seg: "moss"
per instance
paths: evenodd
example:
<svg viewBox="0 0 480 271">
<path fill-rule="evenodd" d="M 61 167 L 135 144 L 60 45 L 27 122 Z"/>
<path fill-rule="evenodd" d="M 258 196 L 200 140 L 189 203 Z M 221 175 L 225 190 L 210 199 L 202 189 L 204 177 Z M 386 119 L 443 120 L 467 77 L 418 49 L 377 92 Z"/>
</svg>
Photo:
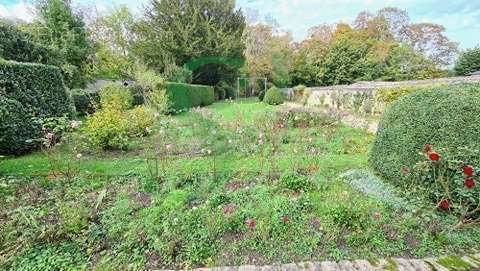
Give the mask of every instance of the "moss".
<svg viewBox="0 0 480 271">
<path fill-rule="evenodd" d="M 437 260 L 437 263 L 449 269 L 458 270 L 469 270 L 473 267 L 470 264 L 458 257 L 454 256 L 449 256 L 447 257 L 441 258 Z"/>
<path fill-rule="evenodd" d="M 393 271 L 397 270 L 398 266 L 398 264 L 392 259 L 387 259 L 387 264 L 384 269 L 385 270 L 389 271 Z"/>
<path fill-rule="evenodd" d="M 374 267 L 378 267 L 380 263 L 380 261 L 378 259 L 374 258 L 370 258 L 366 260 Z"/>
</svg>

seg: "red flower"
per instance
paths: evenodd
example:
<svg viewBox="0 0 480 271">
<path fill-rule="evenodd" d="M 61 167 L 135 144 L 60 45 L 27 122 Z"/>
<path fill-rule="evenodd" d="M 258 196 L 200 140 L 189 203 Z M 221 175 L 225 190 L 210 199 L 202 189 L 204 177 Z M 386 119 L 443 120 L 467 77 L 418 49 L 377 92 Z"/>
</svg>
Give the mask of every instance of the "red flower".
<svg viewBox="0 0 480 271">
<path fill-rule="evenodd" d="M 254 229 L 256 227 L 256 223 L 255 220 L 251 219 L 247 219 L 245 223 L 246 227 L 250 229 Z"/>
<path fill-rule="evenodd" d="M 234 213 L 235 209 L 235 205 L 234 204 L 230 204 L 228 205 L 225 207 L 224 207 L 223 211 L 224 215 L 229 215 L 233 213 Z"/>
<path fill-rule="evenodd" d="M 429 144 L 425 144 L 424 147 L 424 152 L 427 153 L 431 152 L 432 150 L 432 146 Z"/>
<path fill-rule="evenodd" d="M 440 160 L 440 155 L 438 153 L 434 152 L 430 152 L 429 154 L 429 158 L 431 161 L 435 161 L 435 162 Z"/>
<path fill-rule="evenodd" d="M 448 200 L 446 199 L 441 200 L 438 204 L 438 207 L 444 210 L 449 210 L 450 208 L 450 204 Z"/>
<path fill-rule="evenodd" d="M 469 179 L 466 179 L 464 183 L 467 188 L 470 189 L 474 188 L 476 184 L 474 180 L 471 178 L 467 178 Z"/>
<path fill-rule="evenodd" d="M 473 168 L 469 166 L 465 166 L 464 168 L 463 166 L 463 170 L 464 174 L 468 177 L 472 177 L 474 173 L 474 169 Z"/>
<path fill-rule="evenodd" d="M 282 218 L 282 222 L 287 223 L 290 221 L 289 217 L 287 216 L 282 216 L 281 220 Z"/>
</svg>

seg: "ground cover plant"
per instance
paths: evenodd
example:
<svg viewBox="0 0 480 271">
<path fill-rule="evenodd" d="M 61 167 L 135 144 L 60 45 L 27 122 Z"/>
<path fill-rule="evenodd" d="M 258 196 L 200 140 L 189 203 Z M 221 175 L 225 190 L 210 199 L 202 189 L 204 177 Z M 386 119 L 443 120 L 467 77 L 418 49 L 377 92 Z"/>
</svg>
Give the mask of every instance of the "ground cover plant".
<svg viewBox="0 0 480 271">
<path fill-rule="evenodd" d="M 362 173 L 356 174 L 369 185 L 349 180 L 341 174 L 352 169 L 367 168 L 367 153 L 373 141 L 373 135 L 342 125 L 335 116 L 301 110 L 291 110 L 285 106 L 270 106 L 253 98 L 218 103 L 173 116 L 157 117 L 146 136 L 128 136 L 128 147 L 121 151 L 103 150 L 86 144 L 82 127 L 71 126 L 58 144 L 52 144 L 47 133 L 44 151 L 25 156 L 0 160 L 0 199 L 3 207 L 0 212 L 0 268 L 19 270 L 69 269 L 136 270 L 159 268 L 189 268 L 207 266 L 284 263 L 310 260 L 360 258 L 374 259 L 388 256 L 419 257 L 448 253 L 463 253 L 480 241 L 480 232 L 476 227 L 453 231 L 450 226 L 459 220 L 454 216 L 431 207 L 428 200 L 409 197 L 394 188 L 388 189 L 396 204 L 375 196 L 384 187 L 376 177 Z"/>
</svg>

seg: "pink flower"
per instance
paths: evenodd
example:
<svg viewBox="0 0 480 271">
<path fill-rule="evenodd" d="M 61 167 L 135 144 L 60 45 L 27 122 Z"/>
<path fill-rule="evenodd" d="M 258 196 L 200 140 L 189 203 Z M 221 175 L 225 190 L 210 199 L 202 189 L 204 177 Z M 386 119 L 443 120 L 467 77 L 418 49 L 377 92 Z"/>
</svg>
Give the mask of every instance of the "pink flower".
<svg viewBox="0 0 480 271">
<path fill-rule="evenodd" d="M 289 217 L 285 215 L 286 216 L 282 216 L 281 220 L 283 221 L 281 222 L 288 223 L 290 221 Z"/>
<path fill-rule="evenodd" d="M 171 150 L 173 146 L 172 144 L 166 144 L 165 147 L 167 151 Z"/>
<path fill-rule="evenodd" d="M 249 229 L 254 229 L 256 227 L 256 223 L 255 220 L 251 219 L 247 219 L 245 223 L 246 227 Z"/>
<path fill-rule="evenodd" d="M 50 142 L 53 141 L 55 135 L 54 134 L 49 132 L 50 133 L 47 133 L 46 137 Z"/>
</svg>

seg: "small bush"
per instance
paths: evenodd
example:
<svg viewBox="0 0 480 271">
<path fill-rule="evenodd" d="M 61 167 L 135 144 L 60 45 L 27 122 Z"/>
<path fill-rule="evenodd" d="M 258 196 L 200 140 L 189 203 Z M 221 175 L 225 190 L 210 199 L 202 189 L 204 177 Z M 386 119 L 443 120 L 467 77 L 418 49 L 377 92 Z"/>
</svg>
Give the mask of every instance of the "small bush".
<svg viewBox="0 0 480 271">
<path fill-rule="evenodd" d="M 312 184 L 310 180 L 307 176 L 291 173 L 286 173 L 281 177 L 280 182 L 283 187 L 284 187 L 297 192 L 302 191 L 307 191 L 311 189 L 312 188 Z"/>
<path fill-rule="evenodd" d="M 402 170 L 405 166 L 410 168 L 418 162 L 420 158 L 419 152 L 425 144 L 430 144 L 440 148 L 447 148 L 454 154 L 458 148 L 463 147 L 474 149 L 480 149 L 480 130 L 477 125 L 480 121 L 480 84 L 473 85 L 462 85 L 416 92 L 400 99 L 392 104 L 385 112 L 380 121 L 375 141 L 369 159 L 371 165 L 378 172 L 394 182 L 400 182 L 403 178 Z M 480 157 L 475 161 L 470 162 L 480 162 Z"/>
<path fill-rule="evenodd" d="M 133 100 L 131 93 L 128 89 L 119 84 L 110 84 L 100 90 L 99 94 L 100 96 L 100 103 L 101 107 L 107 109 L 111 109 L 121 111 L 131 108 Z"/>
<path fill-rule="evenodd" d="M 133 100 L 133 106 L 137 106 L 145 104 L 144 90 L 142 86 L 140 84 L 136 83 L 129 87 Z"/>
<path fill-rule="evenodd" d="M 163 75 L 165 77 L 167 81 L 172 82 L 181 83 L 185 83 L 190 84 L 192 81 L 193 75 L 192 71 L 184 67 L 180 67 L 174 64 L 169 64 L 165 66 L 165 69 Z"/>
<path fill-rule="evenodd" d="M 41 126 L 39 123 L 35 122 L 32 116 L 28 111 L 20 102 L 0 96 L 0 154 L 11 154 L 18 155 L 23 154 L 35 149 L 39 146 L 38 141 L 33 140 L 41 137 Z"/>
<path fill-rule="evenodd" d="M 85 90 L 79 89 L 76 89 L 72 90 L 72 96 L 75 106 L 77 114 L 81 115 L 85 115 L 94 113 L 97 107 L 100 103 L 100 97 L 98 93 L 93 92 L 89 92 Z"/>
<path fill-rule="evenodd" d="M 263 101 L 266 93 L 264 92 L 266 91 L 262 90 L 259 92 L 258 99 L 259 97 L 259 101 Z"/>
<path fill-rule="evenodd" d="M 282 94 L 278 88 L 274 87 L 271 87 L 266 93 L 263 101 L 268 104 L 273 105 L 279 105 L 283 103 L 284 103 L 284 98 Z"/>
<path fill-rule="evenodd" d="M 153 125 L 154 121 L 154 114 L 150 108 L 143 106 L 139 106 L 127 112 L 127 117 L 129 125 L 129 134 L 133 136 L 146 136 L 149 132 L 149 128 Z"/>
<path fill-rule="evenodd" d="M 128 145 L 129 126 L 128 120 L 124 117 L 123 112 L 114 107 L 105 107 L 103 109 L 88 117 L 84 130 L 84 133 L 93 144 L 103 149 L 125 149 Z"/>
</svg>

